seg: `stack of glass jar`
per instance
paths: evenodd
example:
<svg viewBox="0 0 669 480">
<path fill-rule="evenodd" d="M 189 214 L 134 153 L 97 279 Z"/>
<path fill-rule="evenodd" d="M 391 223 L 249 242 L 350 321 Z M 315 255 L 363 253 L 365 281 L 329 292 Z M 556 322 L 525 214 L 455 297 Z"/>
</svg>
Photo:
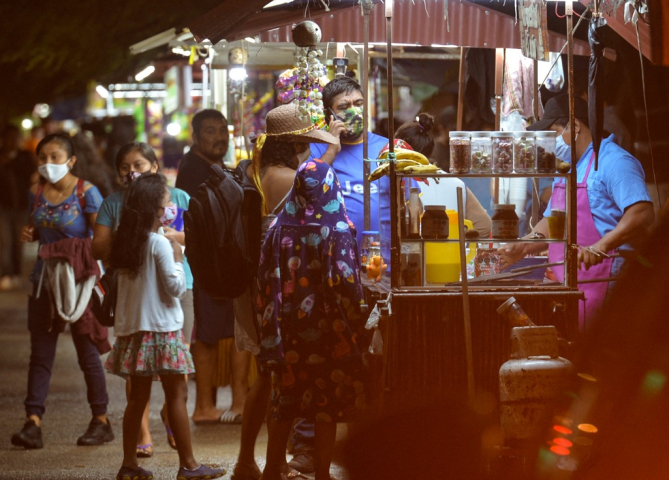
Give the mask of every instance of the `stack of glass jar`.
<svg viewBox="0 0 669 480">
<path fill-rule="evenodd" d="M 473 132 L 453 131 L 449 133 L 450 149 L 450 173 L 457 174 L 505 174 L 518 173 L 523 174 L 542 173 L 547 174 L 556 172 L 556 133 L 552 131 L 492 132 Z"/>
</svg>

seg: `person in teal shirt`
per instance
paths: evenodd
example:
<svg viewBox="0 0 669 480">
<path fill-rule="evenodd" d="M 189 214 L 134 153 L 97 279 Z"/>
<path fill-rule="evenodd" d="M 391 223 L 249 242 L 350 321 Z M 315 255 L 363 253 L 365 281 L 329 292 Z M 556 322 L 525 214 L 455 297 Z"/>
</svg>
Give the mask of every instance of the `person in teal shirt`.
<svg viewBox="0 0 669 480">
<path fill-rule="evenodd" d="M 116 167 L 124 189 L 109 196 L 103 201 L 97 216 L 92 244 L 92 252 L 94 257 L 104 262 L 108 260 L 111 249 L 113 234 L 119 225 L 125 190 L 134 180 L 144 173 L 157 173 L 159 169 L 159 164 L 154 151 L 148 144 L 141 142 L 133 142 L 122 147 L 116 157 Z M 181 245 L 185 245 L 185 235 L 183 231 L 183 214 L 188 208 L 190 197 L 186 192 L 177 188 L 168 188 L 173 206 L 169 213 L 173 219 L 168 227 L 163 227 L 165 237 L 176 240 Z M 186 341 L 190 343 L 194 322 L 193 293 L 193 276 L 185 256 L 183 264 L 186 277 L 187 292 L 180 300 L 184 315 L 184 322 L 183 331 Z M 138 457 L 150 457 L 153 453 L 152 439 L 148 426 L 148 406 L 142 421 L 142 425 L 138 439 L 137 451 Z M 165 406 L 160 413 L 167 432 L 169 446 L 175 449 L 176 445 L 171 431 L 168 425 Z"/>
</svg>

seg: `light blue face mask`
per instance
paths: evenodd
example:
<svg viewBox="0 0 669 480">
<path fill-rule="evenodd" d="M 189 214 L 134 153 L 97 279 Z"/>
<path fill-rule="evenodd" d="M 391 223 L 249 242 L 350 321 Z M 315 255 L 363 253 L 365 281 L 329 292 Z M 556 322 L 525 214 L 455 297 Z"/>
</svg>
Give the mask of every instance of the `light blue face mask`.
<svg viewBox="0 0 669 480">
<path fill-rule="evenodd" d="M 560 136 L 556 137 L 556 156 L 561 160 L 567 162 L 571 162 L 571 149 L 569 145 L 564 141 L 563 136 L 566 130 L 566 127 Z"/>
</svg>

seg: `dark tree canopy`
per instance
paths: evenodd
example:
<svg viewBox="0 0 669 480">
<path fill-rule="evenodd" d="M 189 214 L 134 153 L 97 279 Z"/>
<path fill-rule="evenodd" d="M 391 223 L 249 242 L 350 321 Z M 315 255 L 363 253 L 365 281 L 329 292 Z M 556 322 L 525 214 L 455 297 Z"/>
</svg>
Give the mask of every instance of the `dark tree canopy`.
<svg viewBox="0 0 669 480">
<path fill-rule="evenodd" d="M 87 82 L 109 78 L 113 75 L 117 78 L 132 74 L 143 59 L 129 55 L 129 46 L 170 28 L 182 26 L 188 21 L 208 11 L 223 0 L 0 0 L 1 35 L 0 40 L 0 122 L 28 111 L 38 102 L 52 102 L 62 97 L 85 94 Z"/>
</svg>

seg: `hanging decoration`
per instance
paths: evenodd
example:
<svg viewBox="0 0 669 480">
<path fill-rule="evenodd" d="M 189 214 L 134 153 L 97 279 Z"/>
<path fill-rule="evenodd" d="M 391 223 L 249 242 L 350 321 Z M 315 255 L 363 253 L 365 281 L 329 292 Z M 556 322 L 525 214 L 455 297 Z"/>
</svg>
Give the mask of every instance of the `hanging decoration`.
<svg viewBox="0 0 669 480">
<path fill-rule="evenodd" d="M 601 0 L 601 10 L 608 15 L 616 15 L 618 10 L 622 6 L 624 6 L 624 19 L 625 23 L 629 23 L 630 21 L 636 24 L 640 16 L 648 12 L 647 0 Z"/>
<path fill-rule="evenodd" d="M 314 123 L 319 124 L 323 122 L 324 116 L 322 97 L 322 88 L 327 83 L 326 70 L 319 58 L 324 54 L 317 46 L 321 39 L 321 28 L 313 21 L 304 21 L 294 27 L 292 33 L 293 40 L 297 47 L 295 51 L 295 67 L 281 74 L 275 85 L 279 91 L 278 98 L 280 103 L 293 103 L 297 105 L 301 120 L 309 120 Z"/>
</svg>

